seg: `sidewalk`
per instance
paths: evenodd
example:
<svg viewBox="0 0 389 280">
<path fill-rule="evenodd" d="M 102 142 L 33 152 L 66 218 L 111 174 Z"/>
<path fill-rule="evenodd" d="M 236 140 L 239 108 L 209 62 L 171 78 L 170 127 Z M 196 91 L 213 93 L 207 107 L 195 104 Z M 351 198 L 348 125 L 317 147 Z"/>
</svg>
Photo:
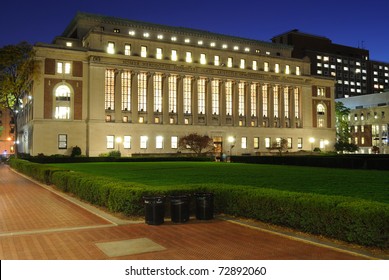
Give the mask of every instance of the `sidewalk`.
<svg viewBox="0 0 389 280">
<path fill-rule="evenodd" d="M 225 219 L 216 219 L 209 221 L 200 221 L 193 219 L 183 224 L 173 224 L 167 219 L 161 226 L 150 226 L 141 221 L 122 220 L 61 193 L 54 192 L 52 188 L 35 183 L 11 170 L 8 166 L 0 165 L 0 260 L 20 259 L 55 260 L 83 260 L 127 259 L 180 260 L 228 260 L 232 259 L 243 260 L 341 260 L 370 259 L 375 257 L 334 247 L 265 230 L 253 225 L 244 224 L 238 221 L 229 221 Z"/>
</svg>

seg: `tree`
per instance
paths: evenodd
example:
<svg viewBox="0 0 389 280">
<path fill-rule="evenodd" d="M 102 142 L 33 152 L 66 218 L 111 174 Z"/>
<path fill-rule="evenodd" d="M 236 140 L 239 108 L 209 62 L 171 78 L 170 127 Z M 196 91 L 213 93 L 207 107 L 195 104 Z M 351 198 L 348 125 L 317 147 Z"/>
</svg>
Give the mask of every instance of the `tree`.
<svg viewBox="0 0 389 280">
<path fill-rule="evenodd" d="M 198 156 L 205 153 L 210 152 L 214 149 L 213 142 L 212 138 L 206 135 L 198 135 L 197 133 L 193 133 L 180 138 L 179 143 L 179 148 L 183 150 L 190 150 L 196 154 Z"/>
<path fill-rule="evenodd" d="M 349 128 L 348 121 L 348 117 L 350 113 L 350 109 L 344 106 L 345 105 L 341 102 L 336 102 L 335 105 L 336 123 L 337 131 L 336 129 L 336 134 L 337 140 L 334 146 L 335 150 L 342 153 L 346 151 L 349 152 L 354 152 L 358 150 L 358 146 L 354 144 L 349 142 L 350 137 L 351 139 L 351 134 Z"/>
<path fill-rule="evenodd" d="M 288 143 L 287 139 L 283 138 L 282 138 L 278 141 L 274 141 L 270 147 L 267 149 L 271 152 L 273 150 L 277 150 L 279 153 L 279 155 L 282 155 L 282 152 L 288 150 Z"/>
<path fill-rule="evenodd" d="M 22 42 L 16 45 L 10 45 L 0 48 L 0 107 L 2 107 L 9 110 L 13 119 L 15 135 L 14 140 L 16 144 L 18 141 L 18 115 L 22 107 L 22 99 L 27 96 L 31 90 L 34 77 L 35 72 L 36 74 L 35 52 L 32 46 L 26 42 Z M 18 152 L 17 145 L 15 145 L 15 155 L 16 157 Z"/>
</svg>

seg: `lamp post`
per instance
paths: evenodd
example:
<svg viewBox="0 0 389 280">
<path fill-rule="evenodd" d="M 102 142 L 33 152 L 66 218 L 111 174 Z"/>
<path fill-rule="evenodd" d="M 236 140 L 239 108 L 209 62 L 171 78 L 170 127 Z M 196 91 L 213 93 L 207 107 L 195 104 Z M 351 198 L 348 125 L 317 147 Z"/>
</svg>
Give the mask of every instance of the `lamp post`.
<svg viewBox="0 0 389 280">
<path fill-rule="evenodd" d="M 235 144 L 235 137 L 231 136 L 228 137 L 228 142 L 230 143 L 230 147 L 229 156 L 230 160 L 229 160 L 231 163 L 232 149 L 234 148 Z"/>
<path fill-rule="evenodd" d="M 311 137 L 310 136 L 309 141 L 311 144 L 311 150 L 313 153 L 313 145 L 315 141 L 315 138 Z"/>
</svg>

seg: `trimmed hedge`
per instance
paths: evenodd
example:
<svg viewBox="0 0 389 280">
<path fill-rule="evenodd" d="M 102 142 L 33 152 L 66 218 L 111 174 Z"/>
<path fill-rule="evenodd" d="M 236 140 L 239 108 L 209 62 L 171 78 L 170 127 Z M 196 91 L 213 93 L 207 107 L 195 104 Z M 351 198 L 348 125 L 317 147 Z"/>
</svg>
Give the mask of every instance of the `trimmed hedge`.
<svg viewBox="0 0 389 280">
<path fill-rule="evenodd" d="M 144 214 L 143 195 L 156 195 L 191 194 L 197 192 L 213 192 L 215 199 L 215 212 L 231 215 L 256 219 L 266 222 L 293 228 L 306 232 L 322 235 L 362 245 L 389 248 L 389 204 L 338 196 L 333 196 L 283 191 L 271 189 L 232 185 L 198 184 L 169 187 L 164 186 L 153 187 L 136 183 L 126 182 L 74 172 L 59 169 L 22 160 L 11 160 L 11 166 L 19 171 L 40 181 L 49 184 L 53 184 L 63 191 L 72 193 L 84 200 L 100 206 L 106 207 L 113 212 L 121 212 L 128 216 Z M 166 206 L 167 214 L 170 208 Z"/>
</svg>

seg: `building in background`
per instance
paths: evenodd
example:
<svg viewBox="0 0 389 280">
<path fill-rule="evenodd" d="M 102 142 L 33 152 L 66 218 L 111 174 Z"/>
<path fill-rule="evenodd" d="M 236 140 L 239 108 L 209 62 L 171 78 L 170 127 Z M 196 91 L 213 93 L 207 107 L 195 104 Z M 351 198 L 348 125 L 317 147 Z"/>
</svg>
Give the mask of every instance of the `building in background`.
<svg viewBox="0 0 389 280">
<path fill-rule="evenodd" d="M 356 96 L 380 92 L 389 89 L 389 63 L 374 61 L 369 61 L 369 50 L 336 44 L 326 37 L 303 33 L 296 29 L 290 31 L 276 36 L 272 38 L 272 42 L 293 46 L 292 57 L 299 58 L 309 57 L 311 64 L 311 74 L 316 75 L 333 78 L 336 82 L 336 90 L 335 94 L 336 98 L 342 98 L 352 96 Z"/>
<path fill-rule="evenodd" d="M 8 109 L 6 109 L 0 108 L 0 127 L 2 127 L 2 130 L 0 132 L 0 156 L 4 157 L 8 157 L 9 155 L 14 153 L 14 121 Z"/>
<path fill-rule="evenodd" d="M 351 135 L 350 143 L 354 143 L 360 148 L 359 153 L 375 153 L 373 147 L 377 147 L 380 154 L 381 153 L 389 154 L 388 138 L 389 116 L 389 91 L 385 92 L 339 99 L 336 100 L 343 103 L 346 107 L 350 109 L 349 124 Z"/>
<path fill-rule="evenodd" d="M 287 139 L 289 151 L 310 150 L 314 147 L 332 149 L 335 139 L 334 78 L 312 75 L 309 60 L 294 58 L 290 46 L 224 35 L 193 29 L 167 26 L 83 13 L 78 13 L 62 34 L 50 44 L 37 44 L 35 48 L 41 72 L 30 95 L 25 97 L 19 119 L 19 151 L 33 155 L 70 154 L 71 147 L 78 146 L 86 156 L 94 156 L 118 149 L 124 157 L 139 154 L 164 154 L 179 153 L 178 142 L 181 137 L 191 133 L 206 134 L 213 138 L 216 152 L 238 154 L 265 154 L 274 142 L 281 143 L 281 139 Z"/>
</svg>

